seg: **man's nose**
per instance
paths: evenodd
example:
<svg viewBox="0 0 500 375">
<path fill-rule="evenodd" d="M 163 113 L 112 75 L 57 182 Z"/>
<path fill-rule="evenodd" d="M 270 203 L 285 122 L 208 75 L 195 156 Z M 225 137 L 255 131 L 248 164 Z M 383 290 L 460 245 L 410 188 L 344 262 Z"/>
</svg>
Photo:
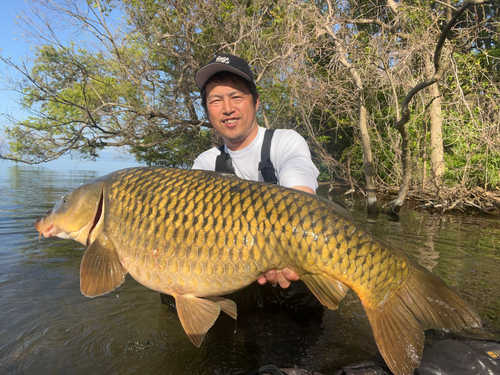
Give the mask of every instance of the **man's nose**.
<svg viewBox="0 0 500 375">
<path fill-rule="evenodd" d="M 231 99 L 227 97 L 223 99 L 223 111 L 225 115 L 232 113 L 234 110 Z"/>
</svg>

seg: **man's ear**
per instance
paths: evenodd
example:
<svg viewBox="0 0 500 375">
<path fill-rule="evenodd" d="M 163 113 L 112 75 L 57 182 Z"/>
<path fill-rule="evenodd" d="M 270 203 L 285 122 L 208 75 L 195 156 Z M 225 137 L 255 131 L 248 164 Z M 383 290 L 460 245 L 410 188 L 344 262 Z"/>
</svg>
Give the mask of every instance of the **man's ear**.
<svg viewBox="0 0 500 375">
<path fill-rule="evenodd" d="M 256 112 L 258 110 L 260 103 L 260 95 L 259 93 L 256 100 L 255 108 Z"/>
</svg>

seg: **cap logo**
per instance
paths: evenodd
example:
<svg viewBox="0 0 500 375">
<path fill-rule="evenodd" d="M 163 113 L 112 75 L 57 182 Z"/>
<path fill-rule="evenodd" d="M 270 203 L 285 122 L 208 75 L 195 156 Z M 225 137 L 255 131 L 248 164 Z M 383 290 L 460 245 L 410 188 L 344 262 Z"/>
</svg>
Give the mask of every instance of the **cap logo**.
<svg viewBox="0 0 500 375">
<path fill-rule="evenodd" d="M 216 59 L 216 62 L 220 63 L 229 64 L 230 62 L 228 57 L 220 56 L 219 55 Z"/>
</svg>

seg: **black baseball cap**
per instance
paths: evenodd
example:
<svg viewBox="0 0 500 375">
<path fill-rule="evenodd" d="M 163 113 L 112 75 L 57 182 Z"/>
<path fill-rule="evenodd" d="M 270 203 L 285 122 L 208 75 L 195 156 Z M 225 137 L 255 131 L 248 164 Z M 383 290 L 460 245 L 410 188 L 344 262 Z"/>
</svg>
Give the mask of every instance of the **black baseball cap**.
<svg viewBox="0 0 500 375">
<path fill-rule="evenodd" d="M 218 72 L 225 71 L 234 73 L 242 77 L 255 85 L 254 76 L 247 62 L 243 58 L 228 54 L 219 54 L 206 65 L 199 70 L 195 75 L 195 82 L 200 90 L 202 90 L 205 84 L 210 77 Z"/>
</svg>

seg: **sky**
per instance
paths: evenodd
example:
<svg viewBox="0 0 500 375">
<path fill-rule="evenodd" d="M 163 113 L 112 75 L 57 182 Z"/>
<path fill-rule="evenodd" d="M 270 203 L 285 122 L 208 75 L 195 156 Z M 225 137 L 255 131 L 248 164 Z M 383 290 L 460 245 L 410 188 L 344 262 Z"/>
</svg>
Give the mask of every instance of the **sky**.
<svg viewBox="0 0 500 375">
<path fill-rule="evenodd" d="M 14 62 L 19 62 L 21 58 L 25 58 L 33 55 L 32 48 L 29 44 L 23 41 L 22 37 L 18 37 L 23 32 L 15 22 L 17 15 L 24 10 L 29 10 L 28 0 L 2 0 L 2 10 L 0 13 L 0 49 L 1 56 L 5 58 L 11 57 Z M 7 66 L 0 60 L 0 142 L 4 141 L 3 131 L 6 121 L 2 114 L 12 114 L 19 118 L 27 114 L 20 109 L 15 100 L 17 95 L 8 91 L 5 87 L 5 83 L 2 77 L 8 73 L 11 75 L 16 73 L 11 69 L 7 70 Z M 135 160 L 132 156 L 115 151 L 110 150 L 107 152 L 101 152 L 99 160 L 112 162 L 115 161 L 126 162 Z M 56 165 L 56 163 L 51 164 Z"/>
<path fill-rule="evenodd" d="M 30 54 L 30 46 L 21 40 L 17 40 L 15 33 L 19 34 L 20 32 L 19 26 L 15 25 L 15 20 L 20 11 L 27 8 L 26 2 L 22 0 L 4 0 L 2 3 L 2 12 L 0 12 L 0 41 L 1 57 L 11 57 L 14 61 L 18 62 L 21 57 Z M 12 94 L 5 90 L 5 85 L 2 79 L 0 82 L 0 113 L 12 113 L 12 111 L 18 112 L 18 107 L 14 101 L 14 98 Z M 6 67 L 4 63 L 0 61 L 0 71 L 1 75 L 6 74 Z"/>
</svg>

